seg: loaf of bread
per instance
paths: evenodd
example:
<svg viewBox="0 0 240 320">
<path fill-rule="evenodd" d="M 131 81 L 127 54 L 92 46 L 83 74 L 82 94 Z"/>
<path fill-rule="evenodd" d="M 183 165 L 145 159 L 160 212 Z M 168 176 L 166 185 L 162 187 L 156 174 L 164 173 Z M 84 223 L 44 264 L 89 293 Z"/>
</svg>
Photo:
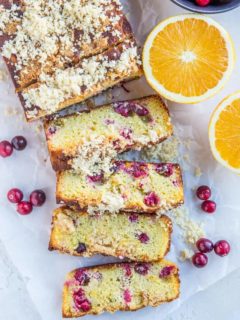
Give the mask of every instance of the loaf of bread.
<svg viewBox="0 0 240 320">
<path fill-rule="evenodd" d="M 127 311 L 134 311 L 147 306 L 155 307 L 163 303 L 171 301 L 179 297 L 180 289 L 180 283 L 177 266 L 170 261 L 160 260 L 162 261 L 151 263 L 123 263 L 104 265 L 79 269 L 72 272 L 67 275 L 63 291 L 63 300 L 62 309 L 63 317 L 70 318 L 93 314 L 100 314 L 104 312 Z"/>
<path fill-rule="evenodd" d="M 126 40 L 120 44 L 102 53 L 91 57 L 82 59 L 77 66 L 67 68 L 63 70 L 57 69 L 52 75 L 42 74 L 39 82 L 35 83 L 18 93 L 24 109 L 27 121 L 30 121 L 56 112 L 73 104 L 81 102 L 123 81 L 127 81 L 138 77 L 142 75 L 142 69 L 135 40 Z"/>
<path fill-rule="evenodd" d="M 36 1 L 32 0 L 21 0 L 17 1 L 5 0 L 0 2 L 1 21 L 0 28 L 0 45 L 2 48 L 2 54 L 8 67 L 17 91 L 21 90 L 34 82 L 38 81 L 42 73 L 51 74 L 57 69 L 62 69 L 68 66 L 72 66 L 79 62 L 80 59 L 101 53 L 107 49 L 116 45 L 127 39 L 132 37 L 132 32 L 131 27 L 123 13 L 120 0 L 81 0 L 77 1 L 73 0 L 66 1 L 62 0 L 40 0 Z"/>
<path fill-rule="evenodd" d="M 60 172 L 57 173 L 57 189 L 56 191 L 57 203 L 65 204 L 70 206 L 74 206 L 79 209 L 87 210 L 90 213 L 105 211 L 114 212 L 122 211 L 135 212 L 146 212 L 153 213 L 157 211 L 162 212 L 176 207 L 182 204 L 184 200 L 183 186 L 180 166 L 176 164 L 166 164 L 131 162 L 118 161 L 113 164 L 112 173 L 107 179 L 102 175 L 89 176 L 83 173 L 77 173 L 71 170 Z"/>
<path fill-rule="evenodd" d="M 159 216 L 147 214 L 126 213 L 116 214 L 107 213 L 100 215 L 93 216 L 85 212 L 80 212 L 66 207 L 62 207 L 55 210 L 53 214 L 51 235 L 49 245 L 49 250 L 57 250 L 60 252 L 78 256 L 88 257 L 95 254 L 100 254 L 118 257 L 125 257 L 135 261 L 143 261 L 147 262 L 161 260 L 168 252 L 170 247 L 172 227 L 171 221 L 166 215 Z"/>
<path fill-rule="evenodd" d="M 118 154 L 130 149 L 139 149 L 145 146 L 158 143 L 172 135 L 173 129 L 168 111 L 164 103 L 159 96 L 155 95 L 135 100 L 120 102 L 95 108 L 90 111 L 78 113 L 68 116 L 54 118 L 50 120 L 45 120 L 45 131 L 48 147 L 53 169 L 57 171 L 69 169 L 82 170 L 86 170 L 86 166 L 90 163 L 89 159 L 94 159 L 95 170 L 101 170 L 100 166 L 102 162 L 106 163 L 106 158 L 115 158 Z"/>
</svg>

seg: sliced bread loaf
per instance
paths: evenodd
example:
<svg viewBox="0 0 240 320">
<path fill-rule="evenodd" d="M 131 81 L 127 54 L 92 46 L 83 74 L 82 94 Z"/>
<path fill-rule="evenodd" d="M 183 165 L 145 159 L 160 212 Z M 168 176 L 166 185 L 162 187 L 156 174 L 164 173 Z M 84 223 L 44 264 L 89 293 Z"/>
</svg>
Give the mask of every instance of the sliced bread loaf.
<svg viewBox="0 0 240 320">
<path fill-rule="evenodd" d="M 69 318 L 74 317 L 78 317 L 90 314 L 99 314 L 105 312 L 114 312 L 119 310 L 124 311 L 134 311 L 147 306 L 155 307 L 165 302 L 169 302 L 179 297 L 180 283 L 177 266 L 169 261 L 161 260 L 160 262 L 150 263 L 126 263 L 112 264 L 79 269 L 68 274 L 64 285 L 62 310 L 63 316 Z"/>
<path fill-rule="evenodd" d="M 135 100 L 120 102 L 98 107 L 88 112 L 83 112 L 63 117 L 59 117 L 45 121 L 45 130 L 47 142 L 53 168 L 57 171 L 69 169 L 81 170 L 98 171 L 102 169 L 106 163 L 106 157 L 108 162 L 118 154 L 129 149 L 138 149 L 148 145 L 158 143 L 173 134 L 173 129 L 168 111 L 164 103 L 159 96 L 155 95 Z"/>
<path fill-rule="evenodd" d="M 74 211 L 66 207 L 62 207 L 55 210 L 53 214 L 52 228 L 49 246 L 49 250 L 57 250 L 63 253 L 68 253 L 72 255 L 88 257 L 95 254 L 100 254 L 118 257 L 125 257 L 135 261 L 157 261 L 165 256 L 169 250 L 171 240 L 172 224 L 170 219 L 166 216 L 159 216 L 147 214 L 126 213 L 118 214 L 112 214 L 108 213 L 101 215 L 92 216 L 85 212 Z"/>
<path fill-rule="evenodd" d="M 114 163 L 112 169 L 112 173 L 107 179 L 102 175 L 89 176 L 83 173 L 77 173 L 70 170 L 57 173 L 57 186 L 56 195 L 58 203 L 74 206 L 80 209 L 86 210 L 90 213 L 102 211 L 116 212 L 120 211 L 141 212 L 148 212 L 152 213 L 158 211 L 163 212 L 178 206 L 183 203 L 184 199 L 183 186 L 181 172 L 179 165 L 175 164 L 161 164 L 119 161 Z"/>
</svg>

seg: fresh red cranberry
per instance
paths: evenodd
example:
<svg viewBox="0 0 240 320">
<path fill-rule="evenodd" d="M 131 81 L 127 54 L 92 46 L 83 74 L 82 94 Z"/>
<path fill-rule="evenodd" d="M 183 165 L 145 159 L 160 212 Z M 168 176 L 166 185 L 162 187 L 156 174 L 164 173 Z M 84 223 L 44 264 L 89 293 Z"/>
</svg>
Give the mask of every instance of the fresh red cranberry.
<svg viewBox="0 0 240 320">
<path fill-rule="evenodd" d="M 132 106 L 133 106 L 134 111 L 137 115 L 141 117 L 143 116 L 147 116 L 149 114 L 149 110 L 145 107 L 141 105 L 137 104 L 133 104 Z"/>
<path fill-rule="evenodd" d="M 147 176 L 148 172 L 147 173 L 147 168 L 146 164 L 137 162 L 136 161 L 128 171 L 134 178 L 138 178 Z"/>
<path fill-rule="evenodd" d="M 171 164 L 157 164 L 156 167 L 156 172 L 166 177 L 170 177 L 173 173 L 173 165 Z"/>
<path fill-rule="evenodd" d="M 130 303 L 132 300 L 132 296 L 129 289 L 125 289 L 123 295 L 125 303 Z"/>
<path fill-rule="evenodd" d="M 83 243 L 79 243 L 78 247 L 76 249 L 77 253 L 81 254 L 82 253 L 86 251 L 87 249 L 86 250 L 86 245 Z"/>
<path fill-rule="evenodd" d="M 46 199 L 46 195 L 45 195 L 44 191 L 40 190 L 34 190 L 30 195 L 30 201 L 33 206 L 39 207 L 43 205 L 45 203 Z"/>
<path fill-rule="evenodd" d="M 214 246 L 213 245 L 212 241 L 208 239 L 204 238 L 200 238 L 196 243 L 196 246 L 201 253 L 208 253 L 212 251 Z"/>
<path fill-rule="evenodd" d="M 133 112 L 133 108 L 131 104 L 127 102 L 119 102 L 114 104 L 114 108 L 115 112 L 116 112 L 123 116 L 123 117 L 127 117 L 131 116 Z"/>
<path fill-rule="evenodd" d="M 163 268 L 160 272 L 159 277 L 162 278 L 166 278 L 170 276 L 174 273 L 176 269 L 175 266 L 167 266 Z"/>
<path fill-rule="evenodd" d="M 26 148 L 27 143 L 27 139 L 26 141 L 25 137 L 21 136 L 15 136 L 12 140 L 11 142 L 14 149 L 18 150 L 19 151 L 20 151 Z"/>
<path fill-rule="evenodd" d="M 104 177 L 103 173 L 99 173 L 101 174 L 91 175 L 93 176 L 88 175 L 88 179 L 92 182 L 95 183 L 102 182 Z"/>
<path fill-rule="evenodd" d="M 125 128 L 120 130 L 120 135 L 126 139 L 131 139 L 132 135 L 132 130 L 129 128 Z"/>
<path fill-rule="evenodd" d="M 145 244 L 149 242 L 150 238 L 149 237 L 146 233 L 140 233 L 142 234 L 138 235 L 138 238 L 140 242 Z"/>
<path fill-rule="evenodd" d="M 125 275 L 126 277 L 130 277 L 132 274 L 131 268 L 130 264 L 126 263 L 123 265 L 125 271 Z"/>
<path fill-rule="evenodd" d="M 209 5 L 211 2 L 211 0 L 195 0 L 195 3 L 199 6 L 203 7 Z"/>
<path fill-rule="evenodd" d="M 77 270 L 75 274 L 75 278 L 79 283 L 82 286 L 87 286 L 90 281 L 90 277 L 88 275 L 85 270 L 81 269 Z"/>
<path fill-rule="evenodd" d="M 17 206 L 17 212 L 22 215 L 27 215 L 31 213 L 33 208 L 32 209 L 32 204 L 30 202 L 24 201 L 22 201 L 18 203 Z"/>
<path fill-rule="evenodd" d="M 211 189 L 207 186 L 201 186 L 197 189 L 196 193 L 197 197 L 201 200 L 208 200 L 211 196 L 212 192 L 211 194 Z"/>
<path fill-rule="evenodd" d="M 146 205 L 150 207 L 154 207 L 158 205 L 159 205 L 160 201 L 160 199 L 156 193 L 154 192 L 150 192 L 144 199 L 145 206 Z"/>
<path fill-rule="evenodd" d="M 216 254 L 222 257 L 223 257 L 229 254 L 231 249 L 230 244 L 225 240 L 221 240 L 217 242 L 214 246 L 214 250 Z"/>
<path fill-rule="evenodd" d="M 138 222 L 138 218 L 139 218 L 137 214 L 131 214 L 129 217 L 129 221 L 132 223 L 134 223 Z"/>
<path fill-rule="evenodd" d="M 23 194 L 22 191 L 16 188 L 12 188 L 14 189 L 9 190 L 7 196 L 8 200 L 13 203 L 17 203 L 21 202 L 23 198 Z"/>
<path fill-rule="evenodd" d="M 201 206 L 202 210 L 207 213 L 211 213 L 210 214 L 215 212 L 216 210 L 217 205 L 216 204 L 214 201 L 210 200 L 207 200 L 203 202 Z"/>
<path fill-rule="evenodd" d="M 85 297 L 85 293 L 83 289 L 81 287 L 78 291 L 74 292 L 73 297 L 76 308 L 85 312 L 88 312 L 91 308 L 91 304 L 89 300 Z"/>
<path fill-rule="evenodd" d="M 199 253 L 201 252 L 194 254 L 192 258 L 192 263 L 198 268 L 202 268 L 206 266 L 208 262 L 208 257 L 203 253 Z"/>
<path fill-rule="evenodd" d="M 81 304 L 80 308 L 83 312 L 87 312 L 91 310 L 91 304 L 89 300 L 87 299 L 85 299 Z"/>
<path fill-rule="evenodd" d="M 147 274 L 149 270 L 149 266 L 145 263 L 137 263 L 134 268 L 135 272 L 141 275 L 147 275 Z"/>
<path fill-rule="evenodd" d="M 2 156 L 4 158 L 11 156 L 11 155 L 13 151 L 13 147 L 10 142 L 9 142 L 5 140 L 3 141 L 1 141 L 0 144 L 0 156 Z"/>
</svg>

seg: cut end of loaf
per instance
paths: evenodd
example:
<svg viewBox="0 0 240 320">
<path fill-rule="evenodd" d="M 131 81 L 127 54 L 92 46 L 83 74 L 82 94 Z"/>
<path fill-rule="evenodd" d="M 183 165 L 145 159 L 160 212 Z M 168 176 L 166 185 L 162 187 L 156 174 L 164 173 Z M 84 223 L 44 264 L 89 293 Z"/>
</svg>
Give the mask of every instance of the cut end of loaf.
<svg viewBox="0 0 240 320">
<path fill-rule="evenodd" d="M 86 212 L 81 212 L 64 207 L 55 210 L 53 214 L 52 228 L 49 246 L 49 250 L 57 250 L 62 253 L 67 253 L 72 255 L 88 257 L 95 254 L 100 254 L 130 259 L 134 261 L 155 261 L 159 260 L 165 256 L 170 248 L 172 228 L 172 221 L 166 216 L 153 216 L 149 214 L 123 213 L 115 215 L 110 213 L 106 213 L 102 215 L 90 215 Z"/>
<path fill-rule="evenodd" d="M 163 260 L 159 262 L 149 263 L 124 263 L 104 265 L 76 270 L 68 274 L 64 285 L 63 294 L 63 304 L 62 308 L 64 317 L 78 317 L 90 314 L 100 314 L 104 312 L 127 311 L 134 311 L 147 306 L 155 307 L 165 302 L 168 302 L 178 298 L 180 290 L 180 283 L 177 266 L 171 262 Z"/>
</svg>

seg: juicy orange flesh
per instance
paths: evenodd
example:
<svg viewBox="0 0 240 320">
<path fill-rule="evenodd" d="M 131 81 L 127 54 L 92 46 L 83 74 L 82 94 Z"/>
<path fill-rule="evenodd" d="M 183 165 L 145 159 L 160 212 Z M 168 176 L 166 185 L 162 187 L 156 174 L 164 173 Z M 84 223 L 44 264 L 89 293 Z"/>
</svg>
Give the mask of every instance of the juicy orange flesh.
<svg viewBox="0 0 240 320">
<path fill-rule="evenodd" d="M 223 159 L 228 162 L 229 165 L 235 168 L 240 168 L 240 99 L 236 99 L 232 104 L 227 106 L 221 113 L 216 123 L 215 128 L 215 144 L 216 148 Z"/>
<path fill-rule="evenodd" d="M 204 21 L 198 19 L 190 18 L 184 20 L 169 24 L 161 31 L 157 35 L 150 50 L 150 63 L 154 77 L 167 90 L 176 94 L 180 94 L 187 97 L 202 95 L 210 89 L 215 88 L 221 78 L 228 67 L 228 52 L 224 39 L 219 31 L 216 27 L 209 25 Z M 195 55 L 195 59 L 190 62 L 183 62 L 182 55 L 187 52 L 189 52 Z"/>
</svg>

